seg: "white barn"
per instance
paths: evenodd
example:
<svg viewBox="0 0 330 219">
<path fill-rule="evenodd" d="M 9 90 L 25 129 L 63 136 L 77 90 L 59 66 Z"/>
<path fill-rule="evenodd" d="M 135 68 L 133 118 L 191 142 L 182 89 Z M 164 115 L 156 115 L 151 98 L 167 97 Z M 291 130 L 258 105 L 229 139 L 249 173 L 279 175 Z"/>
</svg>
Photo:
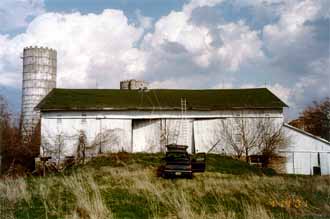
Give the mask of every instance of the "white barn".
<svg viewBox="0 0 330 219">
<path fill-rule="evenodd" d="M 88 150 L 89 156 L 101 153 L 124 151 L 131 152 L 157 152 L 164 151 L 165 145 L 172 143 L 188 145 L 189 152 L 208 152 L 213 147 L 212 153 L 221 153 L 232 154 L 231 149 L 218 142 L 219 123 L 237 118 L 253 119 L 270 118 L 280 125 L 284 124 L 283 109 L 287 105 L 266 88 L 244 89 L 194 90 L 144 89 L 54 89 L 41 101 L 37 107 L 41 112 L 41 134 L 42 138 L 41 151 L 41 156 L 76 156 L 79 136 L 82 131 L 86 137 L 86 143 L 90 146 Z M 288 125 L 284 125 L 285 129 L 294 139 L 290 145 L 280 153 L 288 158 L 284 168 L 287 173 L 304 174 L 313 174 L 313 166 L 320 166 L 322 174 L 329 174 L 330 168 L 330 146 L 329 142 L 298 130 Z M 305 165 L 306 158 L 310 159 L 310 163 Z"/>
</svg>

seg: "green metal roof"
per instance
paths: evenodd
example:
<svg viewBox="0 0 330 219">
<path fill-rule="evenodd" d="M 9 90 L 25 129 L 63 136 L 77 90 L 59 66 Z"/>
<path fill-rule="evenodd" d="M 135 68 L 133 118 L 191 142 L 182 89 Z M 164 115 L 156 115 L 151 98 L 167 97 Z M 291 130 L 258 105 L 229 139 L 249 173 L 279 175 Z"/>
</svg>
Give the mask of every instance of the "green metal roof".
<svg viewBox="0 0 330 219">
<path fill-rule="evenodd" d="M 212 110 L 235 109 L 254 109 L 259 108 L 270 109 L 287 107 L 288 106 L 266 88 L 254 88 L 252 89 L 217 89 L 194 90 L 172 89 L 163 89 L 135 90 L 103 89 L 54 89 L 38 104 L 37 108 L 43 111 L 70 110 L 181 110 L 181 98 L 185 98 L 187 103 L 187 110 Z"/>
</svg>

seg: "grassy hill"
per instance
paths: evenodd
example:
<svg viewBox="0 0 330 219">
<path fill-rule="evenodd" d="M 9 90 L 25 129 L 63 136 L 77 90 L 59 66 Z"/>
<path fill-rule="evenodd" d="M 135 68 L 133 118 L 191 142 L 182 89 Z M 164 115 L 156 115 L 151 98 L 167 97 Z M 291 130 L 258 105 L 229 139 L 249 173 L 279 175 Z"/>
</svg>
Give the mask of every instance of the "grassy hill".
<svg viewBox="0 0 330 219">
<path fill-rule="evenodd" d="M 14 179 L 0 179 L 0 218 L 88 218 L 92 219 L 113 218 L 263 218 L 330 218 L 330 177 L 320 176 L 300 176 L 276 175 L 272 170 L 262 170 L 240 161 L 217 155 L 208 155 L 207 160 L 207 169 L 205 173 L 196 174 L 192 180 L 186 179 L 165 180 L 156 176 L 156 170 L 161 160 L 162 154 L 113 154 L 93 159 L 86 166 L 77 166 L 60 174 L 55 174 L 44 177 L 29 177 Z"/>
</svg>

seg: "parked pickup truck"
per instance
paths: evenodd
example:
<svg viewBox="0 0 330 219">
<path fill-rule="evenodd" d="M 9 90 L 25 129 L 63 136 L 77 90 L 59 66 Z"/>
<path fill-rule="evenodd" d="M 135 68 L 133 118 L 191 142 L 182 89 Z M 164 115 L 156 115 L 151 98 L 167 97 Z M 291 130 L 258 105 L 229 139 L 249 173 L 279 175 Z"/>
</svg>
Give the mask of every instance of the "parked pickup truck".
<svg viewBox="0 0 330 219">
<path fill-rule="evenodd" d="M 189 178 L 192 178 L 194 172 L 205 172 L 205 157 L 206 159 L 205 153 L 200 153 L 192 155 L 188 154 L 187 150 L 188 146 L 182 145 L 171 144 L 166 146 L 166 154 L 164 158 L 165 164 L 162 165 L 161 172 L 161 176 L 164 178 L 168 178 L 172 177 L 181 176 Z"/>
</svg>

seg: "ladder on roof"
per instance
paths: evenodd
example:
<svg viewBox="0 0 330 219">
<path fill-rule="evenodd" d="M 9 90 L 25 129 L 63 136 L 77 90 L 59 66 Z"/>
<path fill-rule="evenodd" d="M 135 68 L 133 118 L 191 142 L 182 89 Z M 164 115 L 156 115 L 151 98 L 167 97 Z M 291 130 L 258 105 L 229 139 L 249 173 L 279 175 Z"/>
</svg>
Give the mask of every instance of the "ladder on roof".
<svg viewBox="0 0 330 219">
<path fill-rule="evenodd" d="M 188 127 L 186 115 L 187 109 L 187 105 L 186 98 L 181 98 L 181 119 L 179 123 L 177 125 L 175 137 L 176 137 L 176 145 L 178 142 L 180 136 L 182 138 L 182 142 L 180 141 L 183 145 L 187 145 L 188 143 Z"/>
</svg>

